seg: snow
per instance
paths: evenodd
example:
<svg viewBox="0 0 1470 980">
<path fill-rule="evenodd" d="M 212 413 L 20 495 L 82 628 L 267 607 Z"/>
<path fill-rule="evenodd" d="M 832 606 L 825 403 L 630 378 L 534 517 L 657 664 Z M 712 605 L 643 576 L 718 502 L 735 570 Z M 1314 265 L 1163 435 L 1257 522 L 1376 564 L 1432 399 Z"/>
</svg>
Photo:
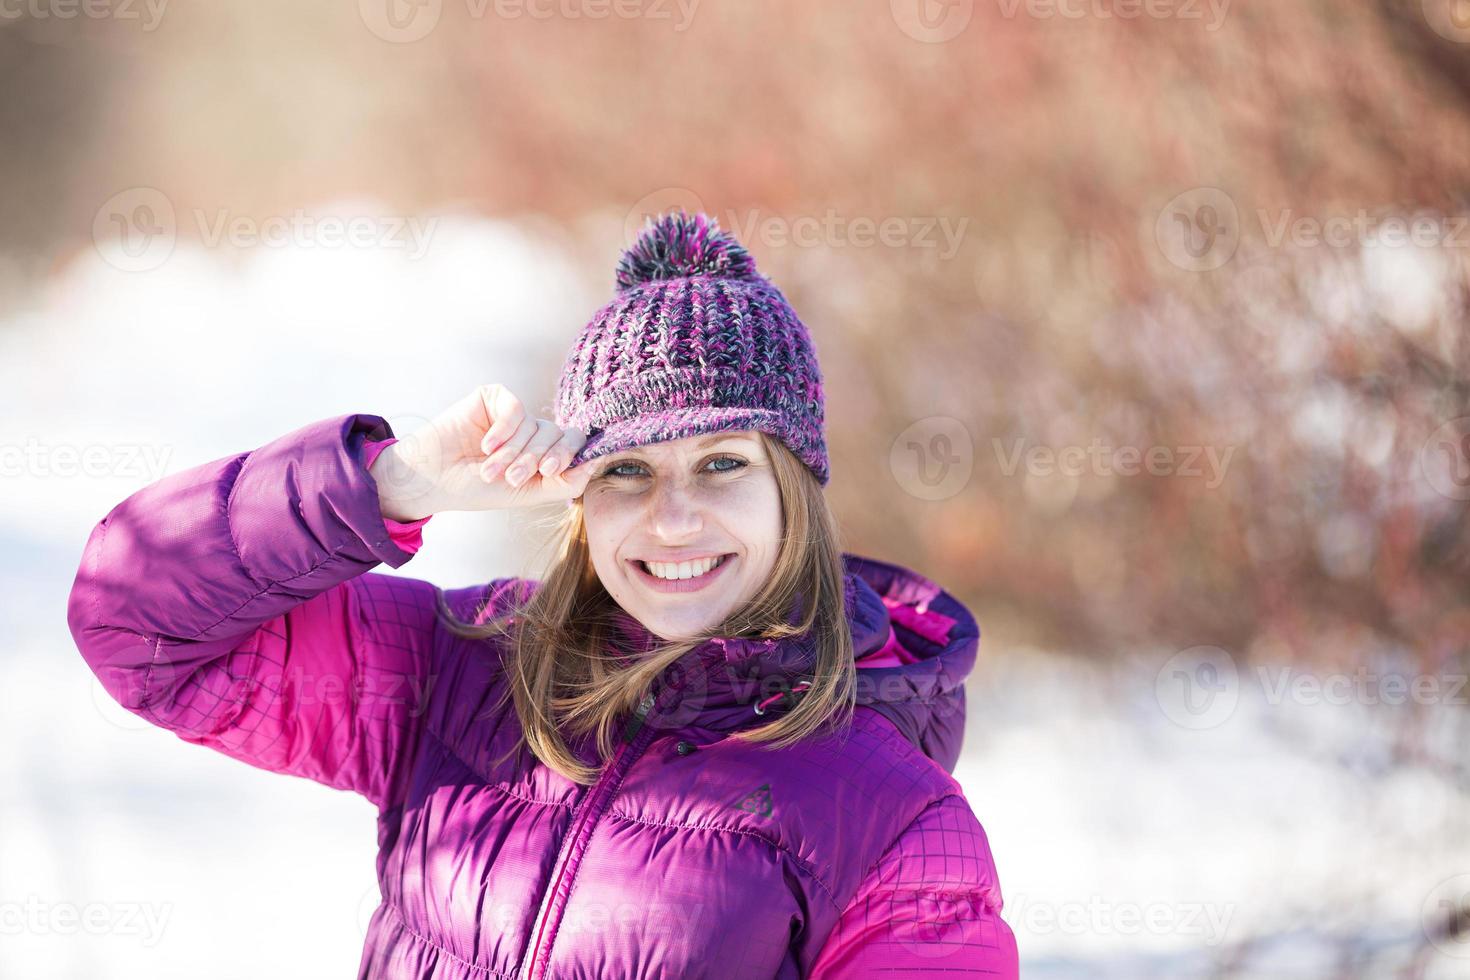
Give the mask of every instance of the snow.
<svg viewBox="0 0 1470 980">
<path fill-rule="evenodd" d="M 364 799 L 256 770 L 151 728 L 110 701 L 84 665 L 66 628 L 65 603 L 85 536 L 112 504 L 163 474 L 256 446 L 309 421 L 348 411 L 376 412 L 407 432 L 474 385 L 498 380 L 540 405 L 570 338 L 605 297 L 580 287 L 575 262 L 557 245 L 515 225 L 439 214 L 423 254 L 368 248 L 261 247 L 228 254 L 181 243 L 159 269 L 128 273 L 89 251 L 58 272 L 39 306 L 0 325 L 6 503 L 0 522 L 4 687 L 0 731 L 11 750 L 0 756 L 0 977 L 195 979 L 204 963 L 220 978 L 354 976 L 375 894 L 375 814 Z M 994 646 L 988 638 L 971 684 L 966 749 L 956 774 L 989 836 L 1027 976 L 1122 978 L 1388 976 L 1418 958 L 1425 978 L 1470 977 L 1470 942 L 1428 942 L 1424 931 L 1446 897 L 1463 899 L 1470 862 L 1470 779 L 1431 760 L 1464 755 L 1464 709 L 1316 696 L 1277 666 L 1228 660 L 1226 708 L 1193 728 L 1164 699 L 1172 650 L 1097 659 Z M 400 572 L 452 586 L 525 571 L 528 539 L 508 514 L 443 514 L 427 525 L 424 551 Z M 1335 425 L 1329 401 L 1301 424 Z"/>
</svg>

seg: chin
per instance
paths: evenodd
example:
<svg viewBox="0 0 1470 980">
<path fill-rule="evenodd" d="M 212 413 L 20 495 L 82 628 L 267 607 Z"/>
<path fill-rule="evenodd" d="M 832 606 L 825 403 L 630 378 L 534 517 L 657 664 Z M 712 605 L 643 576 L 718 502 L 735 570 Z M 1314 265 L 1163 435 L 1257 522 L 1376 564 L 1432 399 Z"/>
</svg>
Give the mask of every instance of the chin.
<svg viewBox="0 0 1470 980">
<path fill-rule="evenodd" d="M 719 617 L 704 615 L 688 619 L 656 615 L 650 615 L 643 621 L 654 634 L 666 641 L 675 641 L 693 637 L 704 632 L 721 621 Z"/>
</svg>

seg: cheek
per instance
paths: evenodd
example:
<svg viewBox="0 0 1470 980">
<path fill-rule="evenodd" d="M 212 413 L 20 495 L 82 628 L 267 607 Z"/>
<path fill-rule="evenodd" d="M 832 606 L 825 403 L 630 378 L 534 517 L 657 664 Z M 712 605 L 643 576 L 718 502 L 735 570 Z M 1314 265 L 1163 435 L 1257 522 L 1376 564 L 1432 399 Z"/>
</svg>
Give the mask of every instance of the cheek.
<svg viewBox="0 0 1470 980">
<path fill-rule="evenodd" d="M 774 551 L 778 545 L 783 529 L 779 491 L 773 480 L 765 481 L 749 481 L 737 487 L 731 487 L 731 494 L 720 502 L 720 512 L 727 528 L 744 543 L 755 549 Z"/>
<path fill-rule="evenodd" d="M 604 557 L 614 552 L 620 536 L 624 533 L 621 528 L 623 522 L 617 509 L 607 497 L 603 496 L 599 499 L 588 499 L 584 504 L 583 519 L 589 548 L 595 561 L 601 563 Z"/>
</svg>

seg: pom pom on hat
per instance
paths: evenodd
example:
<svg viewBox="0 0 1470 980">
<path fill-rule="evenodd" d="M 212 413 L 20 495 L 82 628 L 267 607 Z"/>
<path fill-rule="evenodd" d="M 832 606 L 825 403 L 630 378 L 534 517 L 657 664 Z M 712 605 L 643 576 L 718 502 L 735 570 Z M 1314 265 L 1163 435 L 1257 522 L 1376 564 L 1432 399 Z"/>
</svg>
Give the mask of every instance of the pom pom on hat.
<svg viewBox="0 0 1470 980">
<path fill-rule="evenodd" d="M 701 213 L 691 215 L 681 210 L 650 219 L 633 245 L 624 251 L 617 268 L 616 286 L 619 293 L 653 281 L 699 276 L 755 281 L 762 280 L 748 251 L 728 233 L 720 229 L 715 219 Z"/>
<path fill-rule="evenodd" d="M 651 219 L 619 260 L 616 296 L 597 312 L 571 346 L 558 381 L 554 420 L 559 427 L 574 426 L 588 435 L 585 445 L 573 456 L 572 467 L 631 447 L 718 431 L 756 430 L 780 440 L 808 467 L 821 486 L 830 482 L 830 465 L 825 442 L 823 380 L 810 335 L 777 286 L 757 270 L 750 254 L 708 215 L 678 211 Z"/>
</svg>

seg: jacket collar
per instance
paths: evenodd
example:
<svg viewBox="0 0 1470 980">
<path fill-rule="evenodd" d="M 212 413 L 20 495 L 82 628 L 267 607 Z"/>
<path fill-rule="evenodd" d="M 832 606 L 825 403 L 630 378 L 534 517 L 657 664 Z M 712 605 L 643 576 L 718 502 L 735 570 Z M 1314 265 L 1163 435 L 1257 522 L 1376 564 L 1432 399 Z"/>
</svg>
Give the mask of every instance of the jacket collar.
<svg viewBox="0 0 1470 980">
<path fill-rule="evenodd" d="M 975 665 L 980 631 L 969 608 L 930 580 L 902 566 L 844 552 L 845 603 L 858 667 L 857 704 L 872 707 L 891 721 L 902 735 L 950 772 L 959 754 L 964 724 L 963 682 Z M 742 637 L 715 637 L 703 641 L 667 670 L 684 684 L 675 701 L 646 723 L 699 736 L 719 736 L 768 722 L 793 705 L 795 696 L 777 698 L 758 715 L 756 706 L 811 678 L 816 649 L 814 633 L 779 640 Z M 629 614 L 619 609 L 613 616 L 618 646 L 635 654 L 650 649 L 661 641 Z M 863 659 L 884 649 L 893 639 L 911 662 L 865 667 Z"/>
</svg>

